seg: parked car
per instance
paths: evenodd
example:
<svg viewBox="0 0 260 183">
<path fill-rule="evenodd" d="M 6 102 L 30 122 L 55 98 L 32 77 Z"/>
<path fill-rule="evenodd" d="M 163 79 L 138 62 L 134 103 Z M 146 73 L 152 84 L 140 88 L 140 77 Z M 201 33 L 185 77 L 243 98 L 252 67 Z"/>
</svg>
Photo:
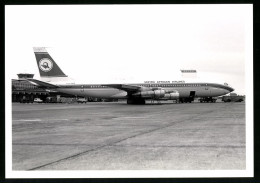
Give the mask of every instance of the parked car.
<svg viewBox="0 0 260 183">
<path fill-rule="evenodd" d="M 38 103 L 42 103 L 44 101 L 39 98 L 35 98 L 34 101 L 34 102 Z"/>
<path fill-rule="evenodd" d="M 87 103 L 87 100 L 84 98 L 78 98 L 77 101 L 79 103 Z"/>
<path fill-rule="evenodd" d="M 240 102 L 244 101 L 244 98 L 246 97 L 239 95 L 238 95 L 235 93 L 230 93 L 229 95 L 225 96 L 222 97 L 222 101 L 227 102 Z"/>
</svg>

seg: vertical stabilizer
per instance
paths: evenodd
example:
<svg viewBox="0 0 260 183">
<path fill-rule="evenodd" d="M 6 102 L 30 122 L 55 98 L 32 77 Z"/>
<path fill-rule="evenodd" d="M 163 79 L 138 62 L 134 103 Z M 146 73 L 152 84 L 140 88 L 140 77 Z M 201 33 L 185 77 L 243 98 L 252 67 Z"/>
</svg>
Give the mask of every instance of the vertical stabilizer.
<svg viewBox="0 0 260 183">
<path fill-rule="evenodd" d="M 41 77 L 67 77 L 59 67 L 49 54 L 44 47 L 33 47 L 39 71 Z"/>
</svg>

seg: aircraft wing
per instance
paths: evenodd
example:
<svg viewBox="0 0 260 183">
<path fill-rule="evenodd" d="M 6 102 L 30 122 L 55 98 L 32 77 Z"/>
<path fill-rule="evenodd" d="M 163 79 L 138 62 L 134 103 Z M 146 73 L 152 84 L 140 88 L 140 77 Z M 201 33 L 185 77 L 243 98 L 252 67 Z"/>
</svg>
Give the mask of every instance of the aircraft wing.
<svg viewBox="0 0 260 183">
<path fill-rule="evenodd" d="M 25 79 L 35 85 L 40 86 L 38 87 L 51 88 L 57 88 L 60 86 L 54 85 L 49 83 L 34 79 Z"/>
<path fill-rule="evenodd" d="M 102 86 L 107 86 L 113 88 L 119 89 L 125 91 L 129 93 L 134 93 L 142 90 L 144 87 L 132 85 L 120 84 L 106 84 Z"/>
</svg>

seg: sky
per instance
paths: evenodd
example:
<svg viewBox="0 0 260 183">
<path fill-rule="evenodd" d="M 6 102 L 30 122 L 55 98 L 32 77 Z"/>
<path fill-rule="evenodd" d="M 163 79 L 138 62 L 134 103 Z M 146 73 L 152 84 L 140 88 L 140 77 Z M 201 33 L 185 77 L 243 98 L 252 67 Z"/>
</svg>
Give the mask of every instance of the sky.
<svg viewBox="0 0 260 183">
<path fill-rule="evenodd" d="M 7 78 L 17 79 L 17 73 L 35 73 L 35 78 L 39 78 L 33 47 L 46 47 L 51 56 L 66 74 L 81 83 L 125 83 L 151 81 L 171 81 L 182 80 L 179 69 L 197 69 L 198 80 L 208 82 L 227 83 L 234 88 L 236 93 L 245 94 L 246 83 L 247 65 L 251 65 L 252 52 L 250 42 L 252 38 L 252 5 L 218 5 L 213 5 L 79 5 L 68 5 L 58 6 L 40 5 L 5 6 L 5 61 Z"/>
</svg>

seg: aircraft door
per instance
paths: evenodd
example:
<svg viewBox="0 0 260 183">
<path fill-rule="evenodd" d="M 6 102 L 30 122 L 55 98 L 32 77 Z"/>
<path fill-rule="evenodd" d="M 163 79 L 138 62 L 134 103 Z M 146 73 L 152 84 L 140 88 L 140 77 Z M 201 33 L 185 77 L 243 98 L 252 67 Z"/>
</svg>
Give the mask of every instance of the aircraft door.
<svg viewBox="0 0 260 183">
<path fill-rule="evenodd" d="M 194 91 L 190 91 L 190 95 L 189 96 L 190 98 L 194 98 L 195 97 L 195 93 L 197 92 Z"/>
</svg>

